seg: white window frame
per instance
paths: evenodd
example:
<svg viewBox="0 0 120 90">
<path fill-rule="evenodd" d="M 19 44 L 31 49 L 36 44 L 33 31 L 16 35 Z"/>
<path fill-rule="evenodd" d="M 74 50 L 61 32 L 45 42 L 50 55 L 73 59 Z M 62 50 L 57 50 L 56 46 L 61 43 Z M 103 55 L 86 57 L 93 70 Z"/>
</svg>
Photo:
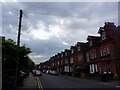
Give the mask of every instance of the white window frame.
<svg viewBox="0 0 120 90">
<path fill-rule="evenodd" d="M 91 64 L 90 67 L 90 72 L 92 75 L 95 71 L 95 67 L 94 64 Z"/>
<path fill-rule="evenodd" d="M 98 72 L 98 68 L 97 64 L 95 64 L 95 68 L 96 72 Z"/>
</svg>

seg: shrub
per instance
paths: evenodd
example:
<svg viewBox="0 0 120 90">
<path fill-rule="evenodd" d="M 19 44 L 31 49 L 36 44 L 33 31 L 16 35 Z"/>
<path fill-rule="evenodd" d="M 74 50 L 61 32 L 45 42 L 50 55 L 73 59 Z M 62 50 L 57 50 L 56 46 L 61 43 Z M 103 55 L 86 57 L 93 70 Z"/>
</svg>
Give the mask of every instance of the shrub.
<svg viewBox="0 0 120 90">
<path fill-rule="evenodd" d="M 77 72 L 81 72 L 85 73 L 89 71 L 88 67 L 81 67 L 79 66 L 75 68 L 76 73 Z"/>
</svg>

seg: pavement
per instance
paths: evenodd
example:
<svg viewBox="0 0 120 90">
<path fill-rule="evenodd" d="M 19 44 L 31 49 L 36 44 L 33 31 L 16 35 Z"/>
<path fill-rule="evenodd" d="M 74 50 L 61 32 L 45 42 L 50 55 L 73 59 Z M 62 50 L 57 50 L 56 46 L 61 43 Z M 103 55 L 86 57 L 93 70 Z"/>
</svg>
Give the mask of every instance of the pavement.
<svg viewBox="0 0 120 90">
<path fill-rule="evenodd" d="M 37 77 L 33 76 L 31 72 L 28 77 L 25 78 L 23 82 L 23 86 L 18 87 L 17 90 L 21 90 L 25 89 L 32 90 L 39 90 L 38 84 Z"/>
<path fill-rule="evenodd" d="M 43 90 L 41 83 L 38 77 L 33 76 L 31 72 L 28 77 L 27 76 L 23 82 L 23 86 L 17 88 L 17 90 L 21 90 L 25 89 L 32 90 Z M 68 76 L 62 75 L 60 76 L 64 77 L 77 80 L 84 82 L 89 82 L 98 83 L 102 85 L 112 86 L 113 87 L 120 88 L 120 83 L 118 86 L 118 81 L 117 80 L 113 81 L 104 82 L 90 79 L 83 78 L 79 78 Z"/>
</svg>

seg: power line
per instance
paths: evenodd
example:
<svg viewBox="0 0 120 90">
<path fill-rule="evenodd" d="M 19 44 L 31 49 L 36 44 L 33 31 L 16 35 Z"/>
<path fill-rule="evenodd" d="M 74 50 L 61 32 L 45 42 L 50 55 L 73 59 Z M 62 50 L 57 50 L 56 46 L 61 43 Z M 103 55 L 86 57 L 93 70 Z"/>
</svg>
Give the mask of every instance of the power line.
<svg viewBox="0 0 120 90">
<path fill-rule="evenodd" d="M 30 10 L 31 12 L 32 9 L 36 9 L 38 7 L 43 8 L 40 6 L 44 6 L 45 5 L 41 4 L 36 3 L 31 6 L 25 9 L 26 10 Z"/>
<path fill-rule="evenodd" d="M 18 10 L 9 4 L 6 6 L 7 5 L 4 5 L 8 3 L 3 4 L 2 2 L 3 5 L 1 6 L 4 7 L 10 10 L 10 8 L 13 10 L 18 13 Z"/>
</svg>

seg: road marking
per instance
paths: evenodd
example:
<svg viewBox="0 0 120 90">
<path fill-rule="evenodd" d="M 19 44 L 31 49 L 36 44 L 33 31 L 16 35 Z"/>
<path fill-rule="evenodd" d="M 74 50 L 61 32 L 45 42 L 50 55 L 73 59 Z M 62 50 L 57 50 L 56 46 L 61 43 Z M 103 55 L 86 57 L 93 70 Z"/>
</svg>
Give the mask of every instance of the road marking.
<svg viewBox="0 0 120 90">
<path fill-rule="evenodd" d="M 43 89 L 40 79 L 37 77 L 36 77 L 38 85 L 39 90 L 43 90 Z"/>
</svg>

